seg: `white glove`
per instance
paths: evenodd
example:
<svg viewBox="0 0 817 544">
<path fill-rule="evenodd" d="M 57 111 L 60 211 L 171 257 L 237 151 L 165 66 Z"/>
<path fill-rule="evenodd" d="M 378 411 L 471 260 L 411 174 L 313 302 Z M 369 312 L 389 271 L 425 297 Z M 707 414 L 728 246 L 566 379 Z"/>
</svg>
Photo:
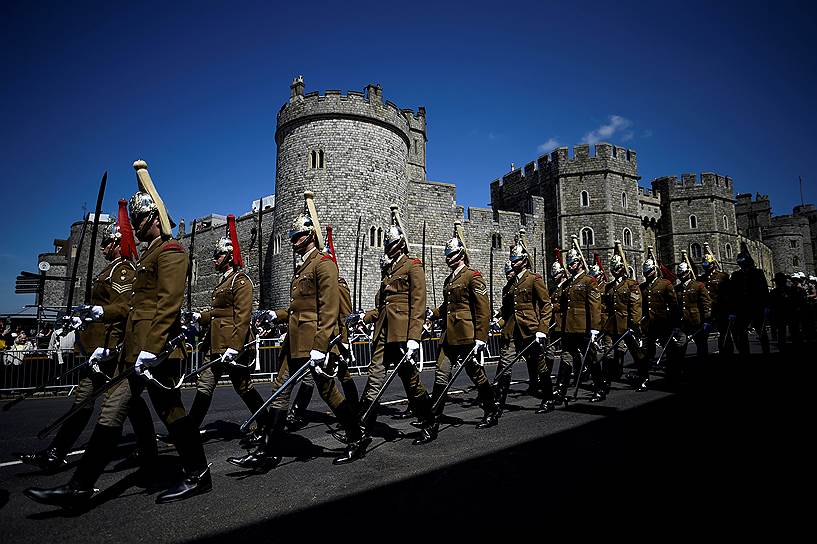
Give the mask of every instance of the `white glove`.
<svg viewBox="0 0 817 544">
<path fill-rule="evenodd" d="M 420 346 L 418 342 L 412 339 L 408 340 L 406 346 L 407 346 L 407 350 L 412 353 L 416 352 L 419 348 Z"/>
<path fill-rule="evenodd" d="M 234 360 L 236 360 L 235 359 L 239 352 L 236 350 L 232 348 L 227 348 L 224 353 L 222 359 L 223 362 L 230 362 Z"/>
<path fill-rule="evenodd" d="M 544 344 L 546 342 L 547 336 L 545 333 L 537 331 L 535 334 L 536 341 L 537 340 L 540 344 Z"/>
<path fill-rule="evenodd" d="M 322 363 L 324 360 L 326 355 L 322 352 L 314 349 L 310 351 L 310 359 L 314 361 L 319 361 Z"/>
<path fill-rule="evenodd" d="M 83 325 L 84 323 L 82 319 L 78 317 L 75 316 L 70 318 L 70 328 L 75 330 L 80 329 Z M 69 331 L 65 331 L 66 333 Z"/>
<path fill-rule="evenodd" d="M 591 341 L 595 341 L 596 339 L 599 335 L 599 331 L 597 330 L 592 330 L 590 331 L 591 335 Z"/>
<path fill-rule="evenodd" d="M 156 355 L 152 353 L 144 351 L 140 351 L 134 366 L 137 374 L 142 374 L 146 370 L 151 367 L 155 365 L 159 362 Z"/>
<path fill-rule="evenodd" d="M 97 347 L 89 358 L 89 362 L 93 365 L 100 361 L 100 360 L 108 357 L 111 351 L 107 348 Z"/>
<path fill-rule="evenodd" d="M 93 320 L 96 321 L 102 318 L 104 311 L 103 307 L 98 305 L 95 305 L 90 308 L 90 315 Z"/>
<path fill-rule="evenodd" d="M 200 321 L 201 317 L 202 314 L 198 312 L 192 312 L 192 320 L 193 322 L 197 322 Z"/>
<path fill-rule="evenodd" d="M 486 342 L 483 341 L 478 339 L 475 339 L 475 346 L 477 351 L 484 349 L 485 345 L 486 347 Z"/>
</svg>

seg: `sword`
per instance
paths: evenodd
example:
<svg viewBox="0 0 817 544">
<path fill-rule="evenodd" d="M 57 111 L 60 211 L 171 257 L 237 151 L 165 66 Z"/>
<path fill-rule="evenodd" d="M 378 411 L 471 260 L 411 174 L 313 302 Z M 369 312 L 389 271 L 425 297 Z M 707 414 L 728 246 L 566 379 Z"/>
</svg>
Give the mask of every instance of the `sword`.
<svg viewBox="0 0 817 544">
<path fill-rule="evenodd" d="M 132 366 L 125 370 L 117 377 L 112 379 L 93 391 L 86 398 L 79 402 L 74 404 L 72 408 L 68 412 L 40 431 L 37 436 L 40 440 L 61 424 L 87 405 L 91 403 L 102 394 L 114 388 L 134 374 L 136 370 L 136 366 Z M 184 332 L 170 340 L 165 347 L 157 356 L 158 365 L 170 356 L 177 347 L 179 342 L 184 342 Z"/>
<path fill-rule="evenodd" d="M 499 378 L 508 372 L 515 363 L 519 361 L 527 350 L 537 342 L 535 337 L 530 343 L 517 353 L 516 357 L 505 367 L 501 371 L 496 374 L 492 384 L 497 385 Z M 557 339 L 543 349 L 547 349 L 551 347 L 557 343 L 561 339 Z M 549 326 L 548 332 L 555 326 L 555 322 Z"/>
<path fill-rule="evenodd" d="M 478 353 L 478 349 L 476 344 L 473 349 L 462 359 L 457 369 L 452 376 L 433 405 L 432 408 L 432 413 L 435 413 L 440 403 L 441 403 L 447 392 L 453 384 L 456 379 L 465 367 L 469 360 L 476 357 Z"/>
<path fill-rule="evenodd" d="M 91 299 L 93 280 L 94 276 L 93 267 L 96 250 L 96 242 L 98 226 L 107 180 L 107 171 L 105 171 L 101 181 L 96 204 L 94 218 L 91 233 L 88 267 L 86 278 L 86 282 L 84 300 L 85 304 L 91 304 Z"/>
<path fill-rule="evenodd" d="M 587 347 L 581 359 L 579 368 L 576 379 L 576 384 L 573 397 L 574 401 L 577 399 L 580 385 L 581 383 L 582 375 L 587 357 L 591 348 L 593 341 L 592 336 L 588 341 Z"/>
<path fill-rule="evenodd" d="M 412 352 L 408 350 L 406 350 L 403 356 L 394 368 L 392 372 L 381 387 L 377 394 L 361 417 L 360 420 L 361 424 L 365 424 L 372 411 L 381 397 L 395 377 L 397 376 L 400 366 L 410 359 Z"/>
</svg>

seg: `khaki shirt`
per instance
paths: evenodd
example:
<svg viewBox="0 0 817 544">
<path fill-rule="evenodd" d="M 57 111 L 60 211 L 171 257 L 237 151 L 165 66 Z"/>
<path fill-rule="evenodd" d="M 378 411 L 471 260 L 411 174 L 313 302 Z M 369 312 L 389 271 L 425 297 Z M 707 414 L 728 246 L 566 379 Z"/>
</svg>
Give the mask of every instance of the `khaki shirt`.
<svg viewBox="0 0 817 544">
<path fill-rule="evenodd" d="M 466 265 L 461 268 L 456 274 L 452 273 L 446 278 L 443 289 L 443 302 L 441 306 L 433 311 L 434 317 L 443 320 L 443 330 L 442 343 L 453 346 L 473 344 L 477 339 L 487 343 L 490 313 L 488 291 L 480 272 Z"/>
<path fill-rule="evenodd" d="M 183 246 L 173 239 L 163 239 L 159 237 L 152 241 L 136 264 L 136 273 L 130 305 L 130 310 L 125 328 L 125 346 L 123 354 L 125 362 L 134 362 L 140 351 L 145 351 L 158 355 L 165 347 L 168 341 L 181 334 L 180 311 L 183 301 L 188 265 L 188 256 Z M 181 358 L 183 353 L 180 347 L 171 354 L 171 358 Z"/>
<path fill-rule="evenodd" d="M 552 302 L 552 323 L 555 323 L 554 330 L 558 332 L 562 330 L 562 321 L 561 298 L 564 287 L 568 284 L 567 280 L 563 280 L 551 290 L 549 295 Z"/>
<path fill-rule="evenodd" d="M 552 304 L 544 281 L 541 275 L 534 273 L 527 269 L 523 275 L 514 277 L 503 289 L 503 300 L 500 324 L 503 329 L 502 336 L 506 341 L 516 337 L 524 339 L 529 338 L 537 332 L 547 333 L 552 317 Z"/>
<path fill-rule="evenodd" d="M 409 340 L 421 341 L 425 321 L 426 293 L 425 273 L 421 259 L 413 259 L 407 255 L 402 255 L 396 262 L 391 264 L 382 276 L 381 285 L 375 301 L 377 307 L 364 315 L 364 323 L 375 323 L 374 337 L 375 341 L 385 328 L 386 342 L 405 342 Z"/>
<path fill-rule="evenodd" d="M 560 304 L 562 315 L 562 333 L 579 333 L 584 334 L 594 330 L 600 330 L 602 324 L 601 319 L 601 294 L 596 281 L 587 274 L 583 272 L 571 278 L 563 289 Z"/>
<path fill-rule="evenodd" d="M 677 298 L 672 283 L 665 279 L 656 277 L 652 282 L 643 282 L 640 286 L 642 297 L 642 315 L 646 316 L 642 328 L 643 332 L 648 332 L 652 329 L 658 331 L 675 325 L 677 313 Z"/>
<path fill-rule="evenodd" d="M 693 327 L 700 327 L 704 322 L 709 320 L 711 312 L 711 301 L 707 290 L 703 283 L 695 280 L 690 280 L 685 283 L 679 283 L 675 288 L 681 317 L 684 324 Z"/>
<path fill-rule="evenodd" d="M 338 268 L 330 256 L 322 254 L 314 249 L 297 268 L 291 282 L 291 295 L 289 308 L 276 311 L 277 319 L 288 322 L 288 331 L 284 347 L 291 359 L 308 358 L 312 349 L 326 353 L 330 341 L 336 333 L 339 311 Z"/>
<path fill-rule="evenodd" d="M 642 313 L 641 293 L 638 283 L 634 280 L 625 278 L 619 282 L 613 281 L 607 284 L 605 294 L 605 304 L 607 311 L 607 318 L 605 332 L 616 335 L 621 335 L 629 328 L 635 330 L 640 324 Z"/>
<path fill-rule="evenodd" d="M 201 325 L 210 325 L 210 354 L 222 354 L 228 347 L 240 352 L 246 343 L 252 340 L 252 334 L 250 330 L 250 324 L 253 296 L 253 283 L 244 271 L 234 271 L 221 279 L 214 289 L 211 299 L 212 309 L 202 312 L 200 320 Z"/>
<path fill-rule="evenodd" d="M 91 304 L 103 306 L 103 315 L 100 321 L 90 323 L 85 330 L 79 332 L 79 339 L 74 345 L 75 354 L 82 350 L 89 356 L 96 348 L 101 347 L 110 349 L 115 347 L 122 341 L 125 325 L 129 312 L 135 274 L 135 266 L 131 261 L 120 257 L 110 262 L 101 272 L 94 281 L 91 298 Z"/>
<path fill-rule="evenodd" d="M 729 276 L 727 273 L 716 270 L 700 278 L 703 282 L 710 296 L 711 302 L 712 314 L 723 316 L 728 312 L 728 288 Z"/>
</svg>

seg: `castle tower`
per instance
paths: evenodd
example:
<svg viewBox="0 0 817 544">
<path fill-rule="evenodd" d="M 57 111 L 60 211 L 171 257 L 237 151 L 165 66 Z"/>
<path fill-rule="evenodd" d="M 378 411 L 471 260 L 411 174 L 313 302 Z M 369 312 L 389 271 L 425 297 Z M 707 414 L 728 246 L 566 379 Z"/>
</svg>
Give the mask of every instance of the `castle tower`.
<svg viewBox="0 0 817 544">
<path fill-rule="evenodd" d="M 735 261 L 739 248 L 732 178 L 705 171 L 699 177 L 692 173 L 683 174 L 680 180 L 677 176 L 660 177 L 652 181 L 653 192 L 660 196 L 661 214 L 658 237 L 659 258 L 669 266 L 682 260 L 681 251 L 686 250 L 693 263 L 701 263 L 704 243 L 708 242 L 714 254 L 727 272 L 736 269 Z"/>
<path fill-rule="evenodd" d="M 351 283 L 354 267 L 355 243 L 358 217 L 362 218 L 361 237 L 365 232 L 367 240 L 364 254 L 365 284 L 363 301 L 371 305 L 380 277 L 369 272 L 377 269 L 385 229 L 389 224 L 389 205 L 394 204 L 406 209 L 409 179 L 425 179 L 425 112 L 422 107 L 416 116 L 409 110 L 400 110 L 393 102 L 383 100 L 381 86 L 368 84 L 364 92 L 350 91 L 345 95 L 335 90 L 327 90 L 322 96 L 318 92 L 304 93 L 304 79 L 299 76 L 291 86 L 290 100 L 278 111 L 276 132 L 277 156 L 274 218 L 271 232 L 264 232 L 265 239 L 270 236 L 265 261 L 265 273 L 270 282 L 262 302 L 266 307 L 289 303 L 289 274 L 294 262 L 286 234 L 294 217 L 303 211 L 303 192 L 312 190 L 322 226 L 332 225 L 340 272 Z M 417 233 L 408 232 L 410 240 Z"/>
</svg>

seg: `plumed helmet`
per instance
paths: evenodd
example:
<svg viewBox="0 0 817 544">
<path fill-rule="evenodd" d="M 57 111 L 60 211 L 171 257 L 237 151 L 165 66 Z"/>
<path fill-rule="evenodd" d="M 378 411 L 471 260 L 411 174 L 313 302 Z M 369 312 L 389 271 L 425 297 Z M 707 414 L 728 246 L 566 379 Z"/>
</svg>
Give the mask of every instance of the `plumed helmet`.
<svg viewBox="0 0 817 544">
<path fill-rule="evenodd" d="M 642 271 L 645 276 L 653 273 L 656 269 L 656 264 L 654 260 L 648 257 L 644 262 L 642 266 Z"/>
<path fill-rule="evenodd" d="M 522 244 L 515 244 L 511 249 L 509 254 L 509 258 L 511 263 L 515 263 L 523 259 L 527 259 L 529 255 Z"/>
<path fill-rule="evenodd" d="M 567 253 L 565 260 L 565 265 L 570 266 L 577 262 L 581 262 L 581 256 L 579 252 L 575 249 L 571 248 Z"/>
<path fill-rule="evenodd" d="M 507 260 L 505 263 L 504 267 L 504 271 L 506 275 L 510 274 L 513 270 L 513 266 L 511 261 Z"/>
<path fill-rule="evenodd" d="M 453 237 L 446 243 L 444 252 L 446 260 L 450 262 L 458 258 L 462 255 L 465 250 L 465 248 L 461 241 L 457 237 Z"/>
<path fill-rule="evenodd" d="M 157 212 L 158 208 L 152 197 L 147 192 L 137 191 L 131 198 L 128 205 L 130 218 L 132 224 L 137 227 L 144 216 L 151 213 Z"/>
<path fill-rule="evenodd" d="M 594 264 L 589 267 L 588 273 L 591 277 L 596 278 L 600 277 L 602 275 L 601 268 L 598 264 Z"/>
<path fill-rule="evenodd" d="M 560 262 L 556 261 L 555 261 L 551 267 L 551 277 L 554 279 L 565 272 Z"/>
<path fill-rule="evenodd" d="M 232 254 L 233 250 L 233 245 L 232 240 L 228 237 L 222 237 L 217 240 L 215 244 L 214 251 L 214 257 L 223 254 Z"/>
<path fill-rule="evenodd" d="M 609 263 L 609 267 L 612 272 L 618 272 L 624 269 L 625 265 L 623 260 L 620 255 L 616 254 L 611 257 Z"/>
<path fill-rule="evenodd" d="M 300 214 L 292 222 L 288 235 L 291 240 L 300 236 L 300 235 L 307 234 L 314 232 L 314 227 L 313 222 L 310 216 L 306 214 Z"/>
<path fill-rule="evenodd" d="M 716 261 L 714 255 L 708 253 L 703 256 L 702 263 L 702 267 L 706 270 L 710 270 L 716 266 Z"/>
<path fill-rule="evenodd" d="M 679 276 L 685 274 L 690 271 L 689 267 L 686 262 L 679 262 L 676 268 L 676 271 Z"/>
<path fill-rule="evenodd" d="M 736 261 L 739 267 L 743 268 L 750 267 L 754 265 L 754 261 L 750 253 L 746 252 L 741 252 L 736 256 Z"/>
<path fill-rule="evenodd" d="M 111 223 L 102 230 L 100 243 L 101 247 L 106 247 L 109 243 L 114 242 L 118 243 L 121 241 L 122 235 L 118 226 L 114 223 Z"/>
<path fill-rule="evenodd" d="M 389 252 L 395 245 L 405 241 L 405 235 L 401 228 L 396 225 L 391 225 L 387 231 L 384 238 L 384 249 Z"/>
</svg>

